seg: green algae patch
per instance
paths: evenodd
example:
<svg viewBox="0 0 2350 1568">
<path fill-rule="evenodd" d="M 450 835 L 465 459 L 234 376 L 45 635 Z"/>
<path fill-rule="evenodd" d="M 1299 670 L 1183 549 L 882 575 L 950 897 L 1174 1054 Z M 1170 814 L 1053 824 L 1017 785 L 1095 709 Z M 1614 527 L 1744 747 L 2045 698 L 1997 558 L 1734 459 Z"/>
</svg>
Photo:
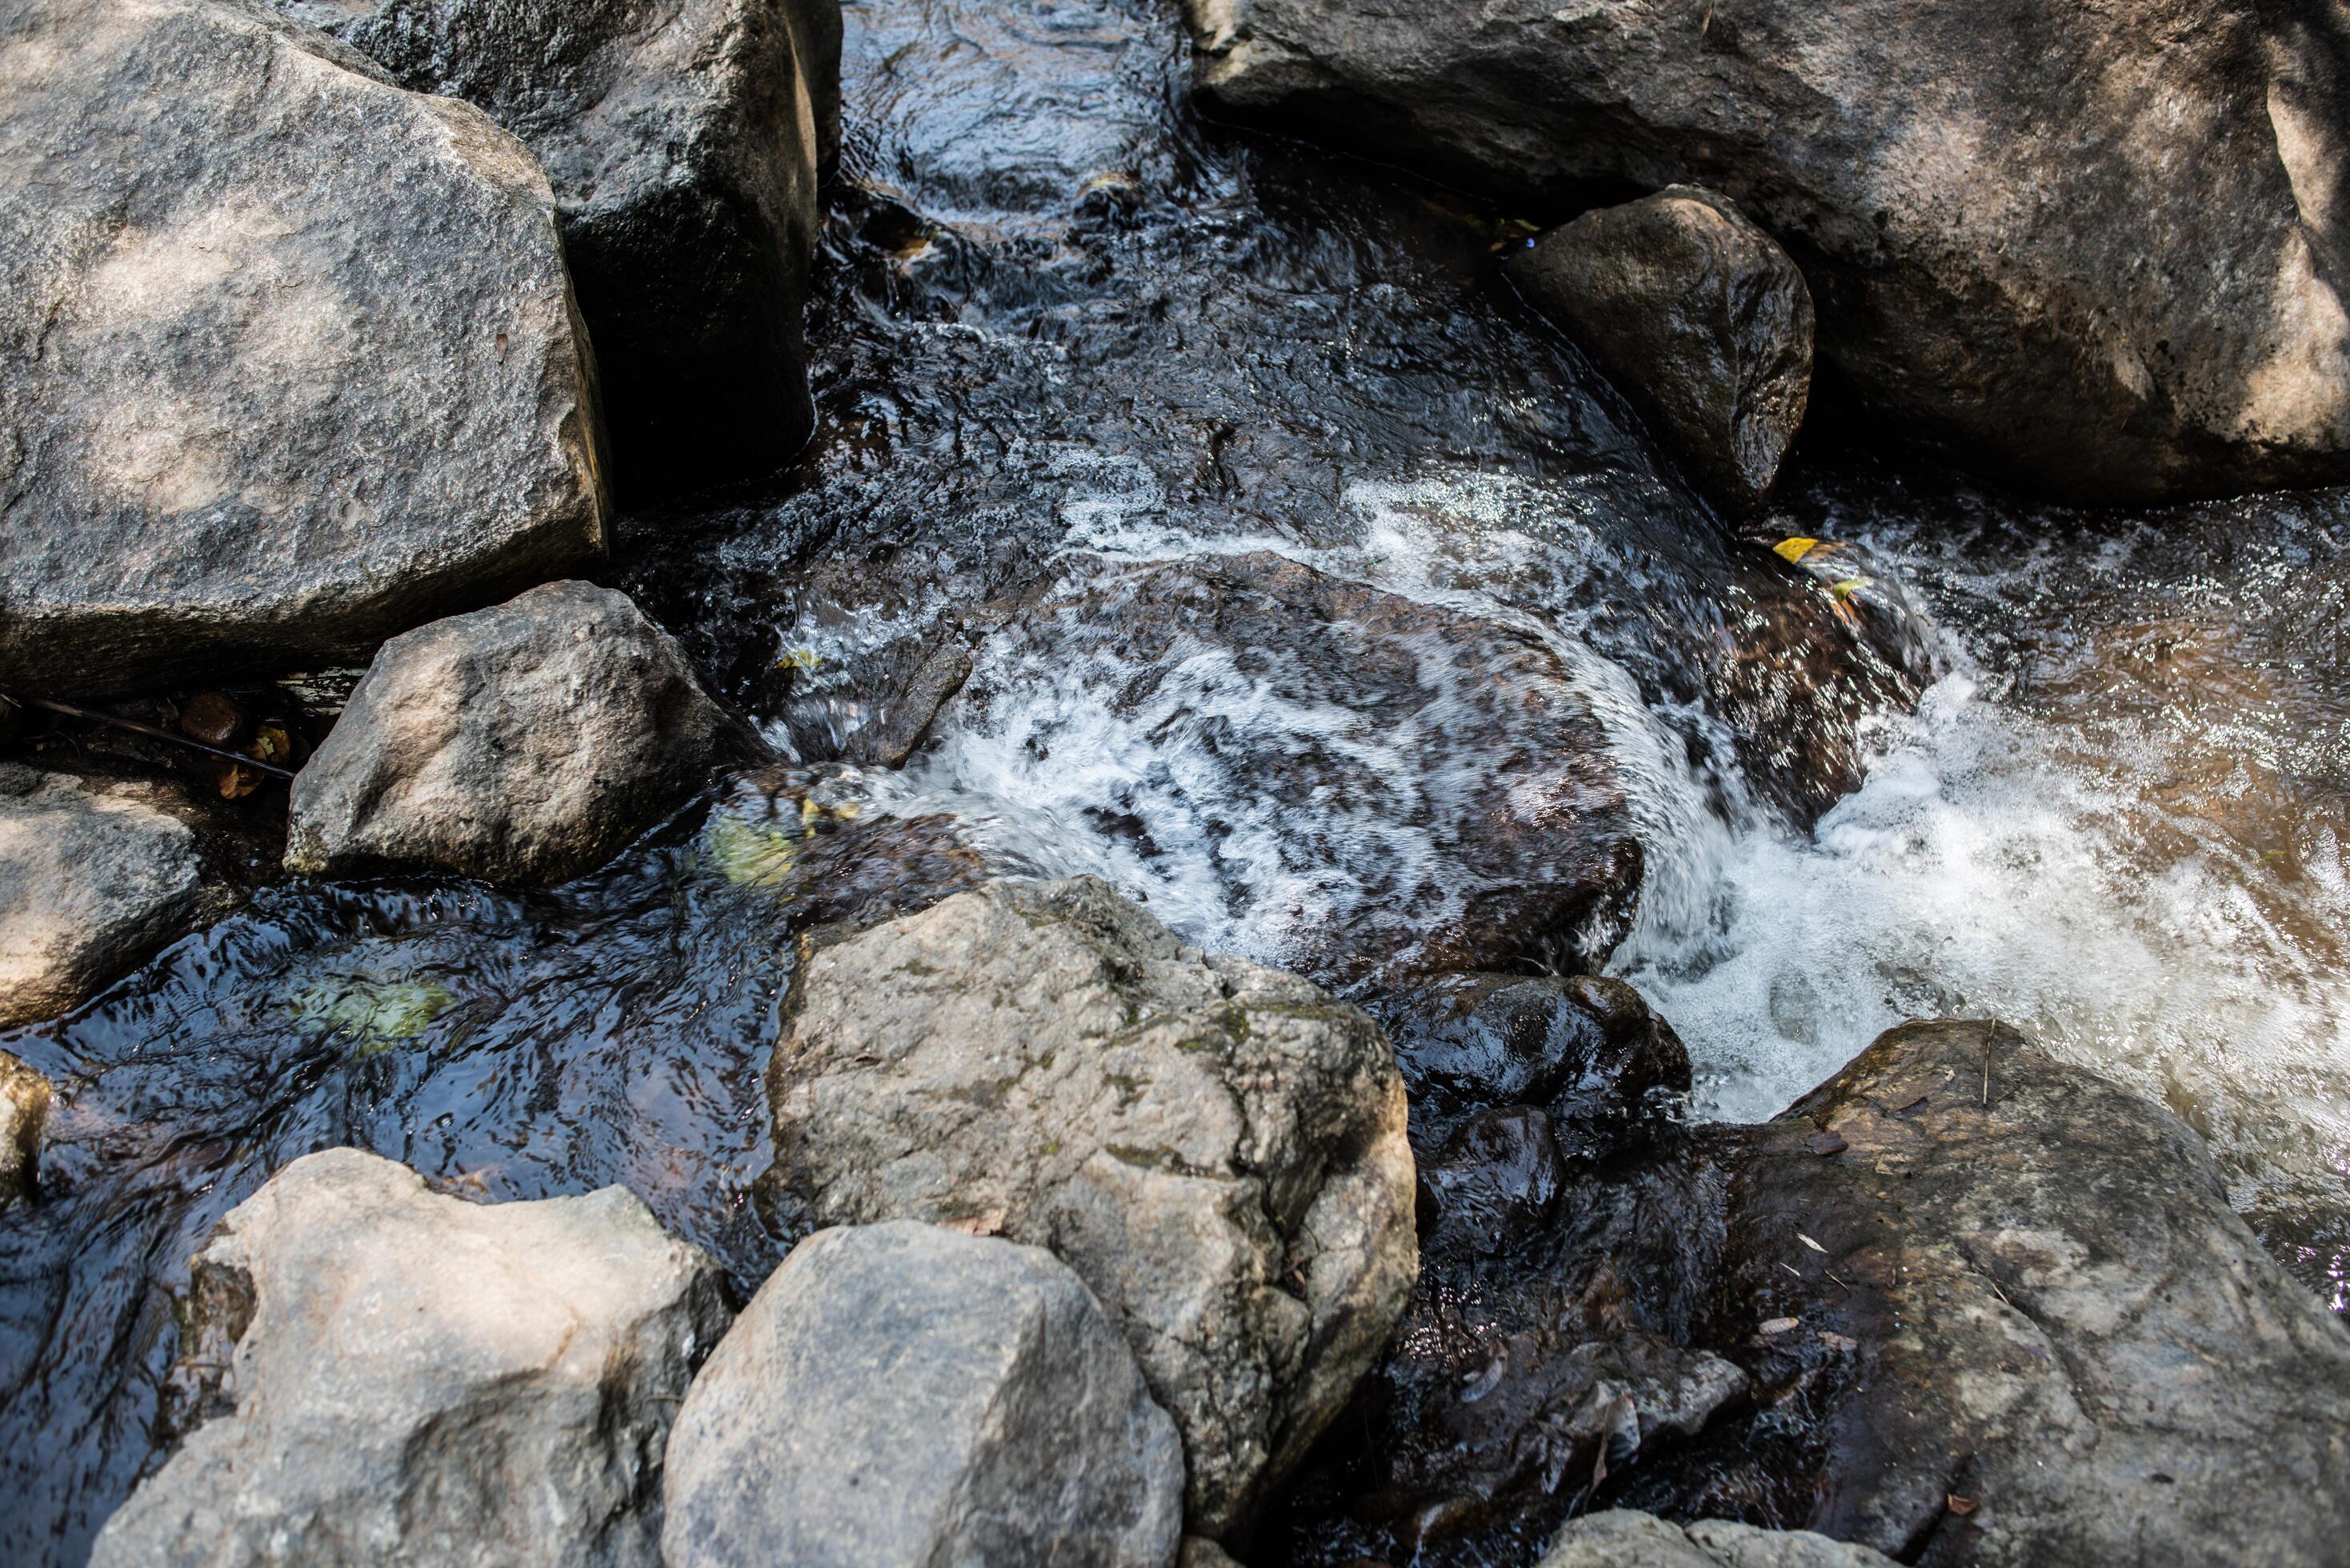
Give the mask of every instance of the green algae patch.
<svg viewBox="0 0 2350 1568">
<path fill-rule="evenodd" d="M 373 1055 L 412 1041 L 458 1000 L 454 993 L 435 982 L 410 980 L 371 980 L 357 978 L 318 982 L 298 994 L 292 1003 L 298 1023 L 321 1028 L 328 1037 L 347 1040 L 354 1058 Z"/>
</svg>

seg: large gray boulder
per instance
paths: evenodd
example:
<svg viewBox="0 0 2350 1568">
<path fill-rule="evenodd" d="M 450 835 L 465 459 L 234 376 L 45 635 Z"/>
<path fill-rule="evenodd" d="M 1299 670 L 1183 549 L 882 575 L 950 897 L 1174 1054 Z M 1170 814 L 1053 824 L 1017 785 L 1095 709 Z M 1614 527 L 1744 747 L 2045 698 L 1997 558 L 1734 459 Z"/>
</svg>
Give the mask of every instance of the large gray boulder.
<svg viewBox="0 0 2350 1568">
<path fill-rule="evenodd" d="M 703 783 L 714 761 L 746 742 L 740 726 L 707 696 L 681 649 L 622 593 L 568 580 L 533 588 L 501 606 L 435 622 L 387 642 L 291 788 L 286 866 L 297 873 L 339 876 L 417 867 L 523 883 L 557 879 L 590 868 Z"/>
<path fill-rule="evenodd" d="M 179 1366 L 216 1410 L 105 1525 L 91 1557 L 99 1567 L 139 1564 L 644 1564 L 655 1562 L 660 1464 L 673 1413 L 727 1321 L 720 1270 L 702 1251 L 666 1236 L 639 1200 L 618 1187 L 580 1197 L 484 1206 L 436 1195 L 409 1168 L 354 1149 L 332 1149 L 295 1161 L 230 1213 L 194 1262 Z"/>
<path fill-rule="evenodd" d="M 1639 201 L 1585 213 L 1513 257 L 1508 270 L 1532 303 L 1565 327 L 1657 425 L 1702 488 L 1735 514 L 1762 504 L 1802 423 L 1808 400 L 1813 358 L 1814 312 L 1810 294 L 1792 259 L 1729 200 L 1697 187 L 1678 185 Z"/>
<path fill-rule="evenodd" d="M 566 254 L 596 348 L 603 403 L 616 450 L 615 481 L 626 496 L 769 472 L 796 450 L 811 426 L 802 324 L 817 219 L 816 187 L 822 151 L 836 138 L 841 23 L 837 0 L 272 0 L 282 11 L 329 31 L 414 90 L 465 99 L 524 140 L 545 167 L 557 204 Z"/>
<path fill-rule="evenodd" d="M 1173 1568 L 1180 1537 L 1184 1460 L 1172 1421 L 1152 1400 L 1127 1345 L 1080 1280 L 1046 1251 L 909 1222 L 823 1231 L 801 1242 L 756 1293 L 692 1385 L 669 1441 L 661 1558 L 668 1568 L 744 1568 L 775 1563 L 820 1568 L 922 1568 L 951 1563 L 1059 1565 L 1069 1568 Z"/>
<path fill-rule="evenodd" d="M 1370 1020 L 1297 978 L 1238 960 L 1197 952 L 1097 880 L 1082 879 L 968 892 L 815 953 L 795 979 L 769 1076 L 776 1161 L 764 1186 L 773 1217 L 789 1231 L 904 1217 L 955 1224 L 1049 1248 L 1087 1282 L 1127 1338 L 1158 1401 L 1174 1416 L 1188 1458 L 1187 1519 L 1196 1532 L 1218 1537 L 1243 1521 L 1341 1407 L 1393 1329 L 1414 1278 L 1413 1180 L 1402 1086 L 1388 1046 Z"/>
<path fill-rule="evenodd" d="M 1400 7 L 1347 0 L 1188 0 L 1203 91 L 1224 112 L 1278 122 L 1507 194 L 1515 205 L 1572 202 L 1596 184 L 1700 184 L 1730 196 L 1801 264 L 1819 308 L 1819 348 L 1867 410 L 1945 441 L 1961 457 L 2072 496 L 2133 498 L 2338 480 L 2350 472 L 2350 325 L 2342 302 L 2345 156 L 2338 19 L 2256 0 L 2021 1 L 1991 9 L 1921 0 L 1440 0 Z"/>
<path fill-rule="evenodd" d="M 1779 1120 L 1755 1130 L 1742 1160 L 1722 1299 L 1748 1301 L 1854 1348 L 1820 1405 L 1825 1457 L 1812 1527 L 1912 1561 L 2015 1568 L 2054 1563 L 2316 1564 L 2339 1561 L 2350 1531 L 2350 1332 L 2276 1264 L 2234 1212 L 2201 1140 L 2167 1109 L 2048 1055 L 2003 1025 L 1940 1020 L 1893 1030 Z"/>
<path fill-rule="evenodd" d="M 545 177 L 523 146 L 469 107 L 400 91 L 322 35 L 233 3 L 180 0 L 0 0 L 0 689 L 60 692 L 129 688 L 216 664 L 281 667 L 351 656 L 420 619 L 504 594 L 598 554 L 602 515 L 591 381 Z"/>
<path fill-rule="evenodd" d="M 83 780 L 0 762 L 0 1028 L 47 1018 L 67 1012 L 231 901 L 234 895 L 206 885 L 195 833 L 169 809 L 169 792 L 161 786 Z"/>
<path fill-rule="evenodd" d="M 1681 1528 L 1650 1514 L 1624 1510 L 1609 1510 L 1579 1517 L 1559 1531 L 1537 1568 L 1892 1568 L 1894 1560 L 1875 1551 L 1808 1532 L 1779 1532 L 1724 1520 L 1708 1520 Z"/>
</svg>

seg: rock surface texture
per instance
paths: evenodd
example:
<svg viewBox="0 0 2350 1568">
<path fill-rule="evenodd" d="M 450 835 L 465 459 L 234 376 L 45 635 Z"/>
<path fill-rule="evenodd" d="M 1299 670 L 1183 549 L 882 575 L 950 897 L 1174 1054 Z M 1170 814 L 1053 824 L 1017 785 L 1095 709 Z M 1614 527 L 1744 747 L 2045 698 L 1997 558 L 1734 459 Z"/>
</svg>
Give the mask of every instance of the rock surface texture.
<svg viewBox="0 0 2350 1568">
<path fill-rule="evenodd" d="M 772 1217 L 787 1231 L 900 1218 L 951 1223 L 1049 1248 L 1087 1282 L 1128 1340 L 1158 1401 L 1175 1417 L 1188 1457 L 1187 1519 L 1194 1532 L 1218 1537 L 1248 1517 L 1267 1485 L 1293 1466 L 1380 1352 L 1414 1279 L 1412 1176 L 1402 1085 L 1387 1044 L 1369 1019 L 1291 975 L 1190 949 L 1097 880 L 990 886 L 816 952 L 796 979 L 770 1072 L 776 1163 L 765 1184 Z"/>
<path fill-rule="evenodd" d="M 1043 1250 L 905 1221 L 820 1231 L 801 1243 L 756 1293 L 693 1384 L 669 1440 L 661 1560 L 670 1568 L 788 1563 L 827 1568 L 923 1568 L 953 1562 L 1172 1568 L 1180 1536 L 1184 1459 L 1172 1421 L 1151 1399 L 1128 1346 L 1077 1276 Z"/>
<path fill-rule="evenodd" d="M 1334 982 L 1380 974 L 1515 968 L 1539 959 L 1566 969 L 1597 961 L 1626 929 L 1643 865 L 1621 779 L 1594 704 L 1565 657 L 1527 630 L 1347 582 L 1267 553 L 1117 566 L 1081 560 L 1057 583 L 1032 593 L 983 640 L 968 681 L 929 727 L 941 744 L 1036 759 L 1037 788 L 1067 797 L 1073 777 L 1098 786 L 1079 808 L 1213 881 L 1218 898 L 1287 966 Z M 1148 763 L 1072 770 L 1065 754 L 1101 749 L 1105 718 L 1120 743 L 1150 751 Z"/>
<path fill-rule="evenodd" d="M 1917 1562 L 2012 1567 L 2054 1563 L 2306 1564 L 2336 1560 L 2350 1533 L 2350 1333 L 2270 1259 L 2235 1212 L 2199 1139 L 2170 1113 L 2090 1074 L 2058 1064 L 2003 1025 L 1938 1021 L 1894 1030 L 1760 1135 L 1740 1179 L 1728 1283 L 1765 1311 L 1848 1337 L 1858 1357 L 1828 1417 L 1825 1477 L 1812 1527 Z M 1810 1140 L 1824 1131 L 1849 1146 L 1823 1158 Z"/>
<path fill-rule="evenodd" d="M 1694 186 L 1675 186 L 1640 201 L 1591 212 L 1549 233 L 1512 258 L 1508 271 L 1530 301 L 1565 328 L 1656 424 L 1704 490 L 1734 514 L 1751 512 L 1762 503 L 1802 423 L 1808 400 L 1813 358 L 1814 310 L 1803 276 L 1783 250 L 1726 199 Z"/>
<path fill-rule="evenodd" d="M 0 1203 L 13 1197 L 31 1195 L 36 1186 L 39 1148 L 52 1096 L 51 1085 L 46 1078 L 6 1052 L 0 1052 Z"/>
<path fill-rule="evenodd" d="M 2143 0 L 2101 7 L 2029 0 L 1991 12 L 1919 0 L 1477 0 L 1396 7 L 1344 0 L 1188 0 L 1204 94 L 1227 113 L 1282 122 L 1527 202 L 1577 202 L 1596 186 L 1700 184 L 1732 198 L 1801 265 L 1818 307 L 1819 349 L 1867 409 L 1946 443 L 1963 459 L 2081 499 L 2127 499 L 2338 480 L 2350 471 L 2350 326 L 2343 304 L 2341 89 L 2336 27 L 2251 0 Z"/>
<path fill-rule="evenodd" d="M 52 1017 L 76 1006 L 226 903 L 230 895 L 207 892 L 194 832 L 166 808 L 161 786 L 90 782 L 0 762 L 0 1028 Z"/>
<path fill-rule="evenodd" d="M 1611 1509 L 1578 1518 L 1560 1532 L 1537 1568 L 1892 1568 L 1893 1560 L 1875 1551 L 1806 1532 L 1775 1532 L 1730 1521 L 1710 1520 L 1680 1528 L 1648 1513 Z"/>
<path fill-rule="evenodd" d="M 790 456 L 811 428 L 802 321 L 817 217 L 816 196 L 821 150 L 837 136 L 840 19 L 837 0 L 274 0 L 282 11 L 329 31 L 412 89 L 470 101 L 521 139 L 544 165 L 557 204 L 566 254 L 595 347 L 602 400 L 616 450 L 615 483 L 626 496 L 766 472 Z"/>
<path fill-rule="evenodd" d="M 577 581 L 536 587 L 498 607 L 432 623 L 385 643 L 333 729 L 292 784 L 286 865 L 299 873 L 344 876 L 396 868 L 430 868 L 516 883 L 558 879 L 592 867 L 702 783 L 714 762 L 747 741 L 739 725 L 706 695 L 679 647 L 620 593 Z"/>
<path fill-rule="evenodd" d="M 635 1564 L 654 1562 L 660 1460 L 679 1399 L 727 1321 L 718 1269 L 701 1251 L 666 1237 L 638 1199 L 616 1187 L 583 1197 L 481 1206 L 432 1194 L 413 1171 L 354 1149 L 333 1149 L 296 1160 L 230 1213 L 194 1262 L 180 1374 L 202 1385 L 213 1413 L 105 1526 L 91 1560 L 99 1565 L 311 1563 Z"/>
<path fill-rule="evenodd" d="M 324 36 L 243 5 L 191 0 L 9 0 L 0 5 L 0 688 L 57 693 L 130 688 L 207 665 L 284 667 L 362 652 L 393 631 L 582 563 L 603 547 L 593 391 L 546 179 L 525 149 L 474 109 L 391 87 Z"/>
</svg>

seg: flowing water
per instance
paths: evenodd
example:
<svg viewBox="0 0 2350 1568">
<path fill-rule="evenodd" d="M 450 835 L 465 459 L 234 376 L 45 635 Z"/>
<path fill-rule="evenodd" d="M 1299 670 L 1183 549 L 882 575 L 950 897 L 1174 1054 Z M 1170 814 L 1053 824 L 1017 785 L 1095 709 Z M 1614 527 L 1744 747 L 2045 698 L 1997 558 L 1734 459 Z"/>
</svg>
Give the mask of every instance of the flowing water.
<svg viewBox="0 0 2350 1568">
<path fill-rule="evenodd" d="M 350 1142 L 409 1162 L 444 1189 L 504 1200 L 626 1183 L 751 1288 L 781 1254 L 746 1197 L 767 1156 L 760 1075 L 801 933 L 930 899 L 989 870 L 1107 876 L 1193 938 L 1352 983 L 1347 950 L 1402 949 L 1444 918 L 1462 813 L 1507 738 L 1456 716 L 1383 729 L 1351 708 L 1344 659 L 1200 646 L 1143 684 L 1117 658 L 1118 628 L 1084 624 L 1101 585 L 1157 565 L 1276 556 L 1397 596 L 1439 621 L 1501 624 L 1555 663 L 1595 720 L 1648 865 L 1630 925 L 1527 941 L 1527 966 L 1606 946 L 1690 1043 L 1704 1115 L 1766 1116 L 1903 1015 L 1991 1012 L 2160 1096 L 2209 1136 L 2242 1210 L 2303 1280 L 2345 1307 L 2350 1093 L 2341 944 L 2350 700 L 2340 645 L 2350 504 L 2301 495 L 2118 518 L 2019 506 L 1911 465 L 1829 452 L 1801 468 L 1777 514 L 1736 534 L 1704 508 L 1576 353 L 1508 296 L 1493 269 L 1513 217 L 1340 159 L 1204 127 L 1185 108 L 1176 20 L 1150 0 L 878 0 L 847 7 L 845 138 L 812 326 L 822 429 L 802 463 L 762 493 L 623 521 L 617 579 L 676 631 L 785 759 L 730 780 L 598 874 L 538 894 L 447 883 L 274 887 L 68 1019 L 0 1039 L 60 1085 L 40 1200 L 0 1222 L 0 1558 L 68 1562 L 172 1437 L 173 1288 L 218 1216 L 300 1152 Z M 972 667 L 900 768 L 874 745 L 955 636 Z M 1792 566 L 1770 547 L 1788 535 L 1830 541 Z"/>
</svg>

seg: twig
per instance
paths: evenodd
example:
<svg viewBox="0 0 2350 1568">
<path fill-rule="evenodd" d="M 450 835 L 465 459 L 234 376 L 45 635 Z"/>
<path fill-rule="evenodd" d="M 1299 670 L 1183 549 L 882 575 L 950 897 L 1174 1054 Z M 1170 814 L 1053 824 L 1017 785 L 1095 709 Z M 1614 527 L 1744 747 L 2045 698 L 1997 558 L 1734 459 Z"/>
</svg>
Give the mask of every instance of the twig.
<svg viewBox="0 0 2350 1568">
<path fill-rule="evenodd" d="M 36 698 L 11 699 L 26 704 L 68 716 L 100 722 L 147 737 L 189 747 L 238 765 L 289 781 L 296 776 L 294 772 L 254 758 L 244 753 L 225 750 L 157 726 L 54 701 Z"/>
</svg>

